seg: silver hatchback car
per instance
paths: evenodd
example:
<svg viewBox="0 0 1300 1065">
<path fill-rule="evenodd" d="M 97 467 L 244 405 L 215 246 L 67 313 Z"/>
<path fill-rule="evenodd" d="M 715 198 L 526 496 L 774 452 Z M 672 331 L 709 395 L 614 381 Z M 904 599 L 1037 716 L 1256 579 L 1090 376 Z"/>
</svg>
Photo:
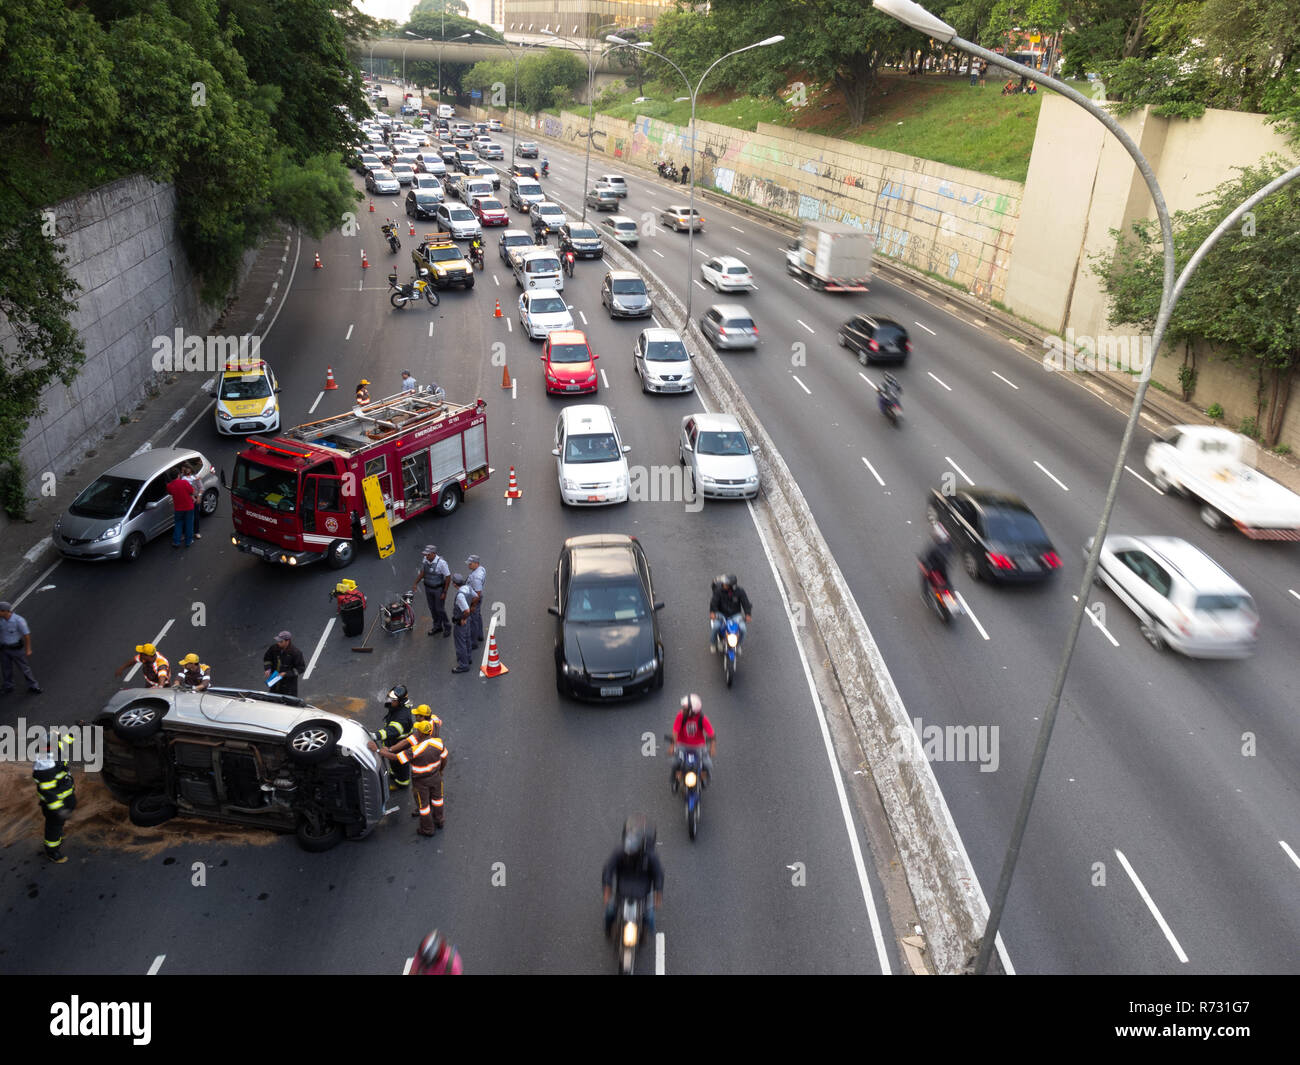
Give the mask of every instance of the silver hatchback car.
<svg viewBox="0 0 1300 1065">
<path fill-rule="evenodd" d="M 758 330 L 749 311 L 743 306 L 736 304 L 720 304 L 711 306 L 699 322 L 700 329 L 715 349 L 755 348 L 758 344 Z"/>
<path fill-rule="evenodd" d="M 1142 635 L 1157 650 L 1168 647 L 1192 658 L 1241 658 L 1254 653 L 1260 618 L 1251 595 L 1203 551 L 1182 539 L 1162 536 L 1132 536 L 1116 534 L 1105 538 L 1099 560 L 1098 579 L 1113 591 L 1138 618 Z M 1085 544 L 1085 559 L 1092 542 Z"/>
<path fill-rule="evenodd" d="M 147 450 L 114 466 L 85 488 L 54 523 L 52 534 L 54 545 L 65 557 L 91 560 L 122 559 L 130 563 L 138 558 L 147 542 L 171 530 L 174 522 L 173 502 L 165 487 L 181 464 L 198 463 L 201 486 L 199 509 L 204 518 L 215 513 L 219 498 L 219 476 L 213 464 L 201 453 L 184 447 Z"/>
</svg>

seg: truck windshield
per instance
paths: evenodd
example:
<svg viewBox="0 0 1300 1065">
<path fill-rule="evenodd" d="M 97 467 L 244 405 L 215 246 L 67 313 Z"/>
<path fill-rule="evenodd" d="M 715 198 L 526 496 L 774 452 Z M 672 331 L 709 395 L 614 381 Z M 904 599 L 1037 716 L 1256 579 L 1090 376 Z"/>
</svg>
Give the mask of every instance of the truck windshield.
<svg viewBox="0 0 1300 1065">
<path fill-rule="evenodd" d="M 270 467 L 241 456 L 236 461 L 232 483 L 230 488 L 231 494 L 245 502 L 281 512 L 293 512 L 296 508 L 296 474 L 292 471 L 281 470 Z"/>
<path fill-rule="evenodd" d="M 438 247 L 436 246 L 429 249 L 427 253 L 427 259 L 432 262 L 443 262 L 460 260 L 462 256 L 458 248 L 454 246 L 444 246 Z"/>
</svg>

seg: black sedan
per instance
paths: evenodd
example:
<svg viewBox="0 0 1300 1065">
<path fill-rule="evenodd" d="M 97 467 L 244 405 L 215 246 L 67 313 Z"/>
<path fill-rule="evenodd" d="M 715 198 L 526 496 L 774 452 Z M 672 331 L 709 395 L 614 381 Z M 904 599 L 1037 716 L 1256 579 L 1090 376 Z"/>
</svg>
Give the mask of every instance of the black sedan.
<svg viewBox="0 0 1300 1065">
<path fill-rule="evenodd" d="M 1041 524 L 1023 501 L 1016 497 L 990 489 L 975 487 L 948 495 L 932 489 L 926 509 L 927 520 L 941 524 L 947 531 L 967 574 L 974 580 L 983 579 L 1007 582 L 1026 582 L 1046 579 L 1062 566 L 1062 562 Z"/>
<path fill-rule="evenodd" d="M 654 600 L 650 566 L 643 549 L 633 536 L 610 534 L 573 537 L 564 542 L 555 573 L 556 605 L 547 610 L 557 618 L 555 642 L 556 688 L 561 695 L 594 700 L 620 698 L 662 688 L 664 680 L 664 652 L 656 614 L 665 605 Z"/>
<path fill-rule="evenodd" d="M 912 349 L 906 329 L 893 320 L 865 315 L 855 315 L 839 328 L 837 335 L 839 345 L 856 352 L 860 362 L 865 365 L 869 362 L 884 361 L 905 362 Z"/>
<path fill-rule="evenodd" d="M 594 227 L 585 223 L 571 222 L 561 227 L 559 231 L 559 244 L 561 252 L 573 251 L 576 258 L 603 258 L 603 243 L 599 234 Z"/>
</svg>

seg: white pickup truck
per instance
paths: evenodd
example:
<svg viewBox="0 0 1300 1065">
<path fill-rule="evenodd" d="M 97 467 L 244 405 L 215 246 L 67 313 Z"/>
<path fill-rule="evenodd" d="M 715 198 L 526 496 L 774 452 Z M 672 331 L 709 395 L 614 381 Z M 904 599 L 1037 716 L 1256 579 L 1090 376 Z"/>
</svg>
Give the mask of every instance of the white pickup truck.
<svg viewBox="0 0 1300 1065">
<path fill-rule="evenodd" d="M 1300 497 L 1254 469 L 1255 445 L 1249 438 L 1224 428 L 1211 426 L 1177 425 L 1148 447 L 1144 462 L 1161 492 L 1189 495 L 1200 504 L 1201 519 L 1212 528 L 1221 528 L 1230 522 L 1251 539 L 1300 540 Z"/>
</svg>

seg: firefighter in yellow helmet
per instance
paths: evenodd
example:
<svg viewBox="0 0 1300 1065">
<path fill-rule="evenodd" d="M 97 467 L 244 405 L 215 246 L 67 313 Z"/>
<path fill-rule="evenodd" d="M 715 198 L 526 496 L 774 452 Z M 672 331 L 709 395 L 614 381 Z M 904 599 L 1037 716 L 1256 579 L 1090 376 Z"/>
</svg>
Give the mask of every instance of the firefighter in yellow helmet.
<svg viewBox="0 0 1300 1065">
<path fill-rule="evenodd" d="M 172 687 L 198 691 L 207 690 L 211 685 L 210 667 L 200 661 L 199 656 L 195 653 L 189 653 L 178 662 L 178 670 Z"/>
<path fill-rule="evenodd" d="M 115 677 L 119 677 L 134 663 L 139 663 L 142 667 L 142 676 L 149 688 L 167 688 L 170 682 L 170 666 L 168 660 L 149 642 L 135 647 L 136 653 L 114 672 Z"/>
<path fill-rule="evenodd" d="M 418 809 L 419 823 L 418 833 L 423 836 L 433 836 L 438 828 L 444 827 L 442 773 L 448 760 L 448 752 L 442 740 L 434 734 L 434 726 L 431 716 L 415 718 L 412 733 L 391 748 L 380 748 L 372 741 L 369 746 L 383 758 L 411 766 Z"/>
</svg>

